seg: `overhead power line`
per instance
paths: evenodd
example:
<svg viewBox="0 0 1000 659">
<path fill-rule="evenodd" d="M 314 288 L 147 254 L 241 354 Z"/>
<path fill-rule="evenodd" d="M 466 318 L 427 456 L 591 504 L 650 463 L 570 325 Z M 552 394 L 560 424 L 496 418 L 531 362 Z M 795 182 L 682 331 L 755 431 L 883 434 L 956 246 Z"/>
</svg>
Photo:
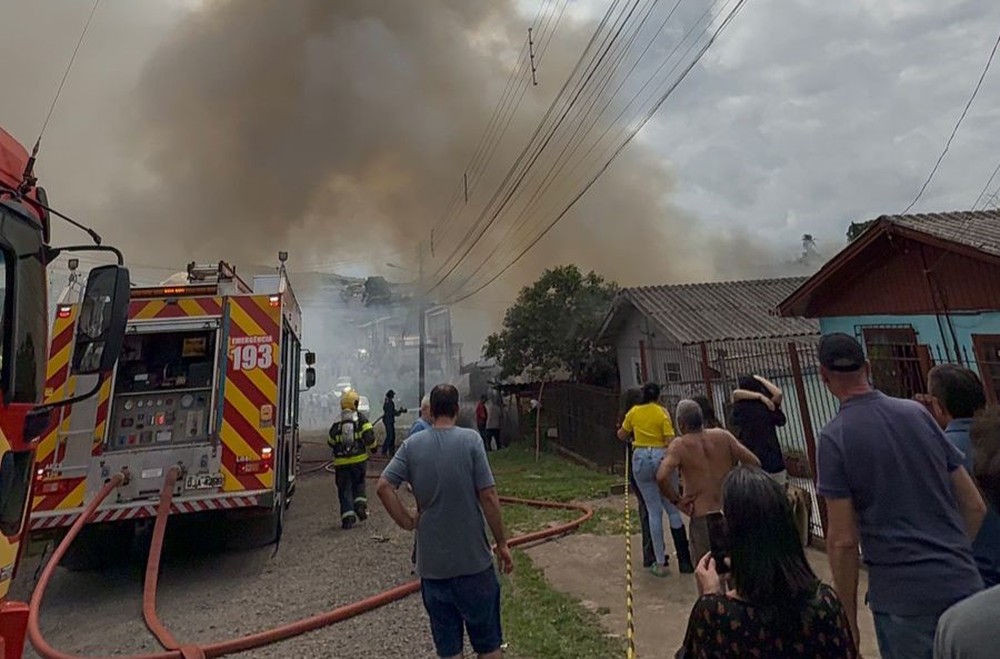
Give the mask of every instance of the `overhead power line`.
<svg viewBox="0 0 1000 659">
<path fill-rule="evenodd" d="M 628 129 L 628 123 L 623 121 L 623 117 L 634 104 L 650 87 L 660 73 L 703 22 L 711 23 L 714 8 L 710 5 L 687 31 L 684 36 L 662 60 L 660 65 L 590 146 L 583 155 L 576 155 L 600 120 L 608 116 L 606 112 L 626 84 L 680 5 L 683 0 L 677 0 L 661 24 L 650 37 L 642 51 L 636 58 L 628 72 L 622 77 L 614 91 L 609 95 L 603 94 L 615 71 L 611 69 L 589 104 L 587 111 L 591 118 L 580 123 L 547 173 L 541 185 L 522 208 L 520 213 L 490 253 L 471 274 L 449 292 L 453 297 L 466 287 L 485 266 L 503 258 L 497 255 L 501 248 L 507 248 L 512 254 L 518 252 L 516 245 L 525 243 L 518 235 L 523 229 L 528 237 L 526 242 L 531 242 L 529 222 L 534 215 L 547 216 L 548 212 L 538 212 L 535 204 L 544 198 L 555 183 L 562 178 L 563 171 L 571 162 L 575 163 L 570 172 L 571 181 L 578 170 L 591 163 L 591 156 L 614 128 L 620 128 L 616 140 L 611 143 L 611 148 Z M 668 73 L 673 74 L 698 42 L 695 38 Z M 625 47 L 630 49 L 649 15 L 648 13 Z M 598 112 L 593 112 L 597 102 L 604 95 L 606 100 Z M 717 16 L 721 16 L 725 6 L 720 6 Z M 569 188 L 577 188 L 574 182 Z"/>
<path fill-rule="evenodd" d="M 623 15 L 627 21 L 638 5 L 639 0 L 635 0 L 629 10 L 621 0 L 616 0 L 608 9 L 562 88 L 549 107 L 535 131 L 509 170 L 506 176 L 465 236 L 434 275 L 435 283 L 426 290 L 431 292 L 437 289 L 455 272 L 493 223 L 526 176 L 578 100 L 600 64 L 606 57 L 615 39 L 619 36 L 624 25 L 617 26 Z M 599 46 L 593 48 L 620 4 L 619 18 L 615 19 Z M 566 106 L 547 132 L 546 127 L 560 105 Z M 576 79 L 573 91 L 567 96 L 567 91 Z M 498 203 L 498 210 L 491 215 L 490 210 Z M 577 80 L 577 72 L 584 71 Z M 588 52 L 591 59 L 587 63 Z"/>
<path fill-rule="evenodd" d="M 991 199 L 995 199 L 1000 192 L 1000 186 L 990 195 L 989 190 L 995 179 L 1000 172 L 1000 163 L 999 161 L 977 198 L 971 207 L 973 211 L 986 208 L 990 202 Z"/>
<path fill-rule="evenodd" d="M 587 183 L 557 215 L 553 218 L 537 236 L 512 259 L 490 278 L 472 291 L 448 300 L 449 304 L 457 304 L 476 295 L 501 277 L 522 258 L 557 224 L 607 170 L 642 128 L 673 93 L 716 41 L 719 36 L 731 23 L 746 4 L 748 0 L 738 0 L 691 63 L 685 68 L 677 79 L 672 82 L 637 125 L 629 131 L 627 138 L 619 145 L 607 160 Z"/>
<path fill-rule="evenodd" d="M 558 211 L 558 206 L 549 211 L 537 208 L 536 203 L 548 190 L 585 141 L 592 128 L 608 108 L 636 68 L 677 8 L 676 3 L 652 36 L 640 55 L 613 93 L 607 98 L 600 112 L 591 119 L 584 134 L 580 134 L 580 128 L 587 123 L 587 115 L 592 111 L 618 66 L 624 61 L 624 53 L 619 53 L 582 116 L 581 121 L 547 173 L 541 185 L 522 208 L 521 213 L 501 240 L 497 241 L 492 251 L 464 281 L 450 290 L 447 297 L 459 296 L 475 275 L 487 265 L 502 261 L 509 257 L 496 254 L 503 247 L 512 255 L 517 253 L 519 242 L 523 247 L 524 241 L 510 239 L 522 228 L 528 228 L 528 222 L 533 218 L 547 217 Z M 606 128 L 599 138 L 593 142 L 585 155 L 574 160 L 573 172 L 590 163 L 588 159 L 601 142 L 613 128 L 620 127 L 619 137 L 626 132 L 631 122 L 623 122 L 622 118 L 654 81 L 664 67 L 669 64 L 675 54 L 697 30 L 704 19 L 712 14 L 713 6 L 709 7 L 690 28 L 685 35 L 662 61 L 654 73 L 641 87 L 631 101 Z M 697 43 L 697 37 L 670 71 L 671 76 Z M 574 191 L 585 179 L 563 187 Z M 638 28 L 626 44 L 629 49 L 634 42 L 638 33 Z M 722 15 L 726 5 L 720 4 L 717 17 Z M 576 143 L 567 155 L 567 149 L 575 137 Z M 648 12 L 640 23 L 639 30 L 649 17 Z M 612 149 L 619 143 L 617 139 L 609 145 Z M 592 165 L 597 166 L 601 161 L 595 161 Z M 527 242 L 532 242 L 529 234 Z"/>
<path fill-rule="evenodd" d="M 460 214 L 500 144 L 524 98 L 527 89 L 531 86 L 529 72 L 531 67 L 529 39 L 526 38 L 499 100 L 470 161 L 463 172 L 462 181 L 451 198 L 442 219 L 434 225 L 433 232 L 439 235 L 443 234 Z M 540 47 L 534 58 L 535 66 L 540 65 L 570 1 L 562 0 L 562 6 L 553 23 L 558 0 L 546 0 L 539 8 L 532 26 L 537 26 L 535 33 Z"/>
<path fill-rule="evenodd" d="M 919 200 L 924 193 L 936 174 L 971 106 L 975 100 L 982 86 L 984 80 L 989 70 L 1000 45 L 1000 35 L 998 35 L 985 66 L 970 97 L 952 131 L 942 151 L 930 173 L 913 200 L 904 210 L 903 214 L 908 213 Z"/>
</svg>

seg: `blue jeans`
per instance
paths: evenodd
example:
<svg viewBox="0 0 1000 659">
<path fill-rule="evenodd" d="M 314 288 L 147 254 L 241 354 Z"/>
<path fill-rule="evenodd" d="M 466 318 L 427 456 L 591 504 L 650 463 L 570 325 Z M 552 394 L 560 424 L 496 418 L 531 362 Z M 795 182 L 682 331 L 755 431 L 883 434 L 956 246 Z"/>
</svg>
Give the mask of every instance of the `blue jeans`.
<svg viewBox="0 0 1000 659">
<path fill-rule="evenodd" d="M 882 659 L 932 659 L 935 633 L 939 615 L 903 616 L 874 612 L 874 621 L 879 649 Z"/>
<path fill-rule="evenodd" d="M 421 579 L 422 598 L 430 619 L 433 640 L 440 657 L 454 657 L 463 654 L 464 632 L 468 632 L 471 645 L 477 654 L 487 654 L 498 650 L 503 642 L 500 613 L 500 586 L 495 569 L 492 565 L 486 570 L 477 574 L 446 579 Z"/>
<path fill-rule="evenodd" d="M 666 512 L 672 529 L 683 529 L 683 523 L 680 513 L 660 492 L 656 479 L 656 472 L 665 454 L 665 449 L 655 448 L 636 448 L 633 453 L 632 466 L 635 481 L 641 493 L 647 509 L 650 532 L 652 539 L 654 552 L 657 562 L 661 565 L 665 564 L 665 548 L 662 515 Z M 674 472 L 672 482 L 675 491 L 678 486 L 677 472 Z"/>
</svg>

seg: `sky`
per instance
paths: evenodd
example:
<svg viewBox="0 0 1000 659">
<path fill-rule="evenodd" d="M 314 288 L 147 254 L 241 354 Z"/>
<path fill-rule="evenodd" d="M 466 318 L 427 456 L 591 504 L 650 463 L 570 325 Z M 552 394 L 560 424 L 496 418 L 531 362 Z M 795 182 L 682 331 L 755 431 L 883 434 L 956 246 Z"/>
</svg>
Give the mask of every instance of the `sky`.
<svg viewBox="0 0 1000 659">
<path fill-rule="evenodd" d="M 477 344 L 518 290 L 548 265 L 572 261 L 629 285 L 782 274 L 784 263 L 797 255 L 802 234 L 813 234 L 820 252 L 828 257 L 843 246 L 848 223 L 902 211 L 913 199 L 941 151 L 986 62 L 1000 26 L 1000 4 L 986 0 L 856 0 L 848 3 L 805 0 L 749 0 L 744 10 L 603 179 L 517 267 L 459 309 L 460 339 Z M 194 192 L 175 208 L 160 192 L 165 180 L 216 184 L 212 169 L 187 168 L 186 152 L 162 143 L 185 135 L 176 116 L 194 117 L 202 103 L 182 95 L 211 88 L 196 84 L 203 71 L 231 73 L 234 57 L 278 55 L 266 41 L 258 53 L 224 50 L 227 25 L 198 20 L 220 0 L 103 0 L 44 136 L 39 173 L 57 207 L 98 228 L 109 242 L 122 243 L 133 266 L 154 278 L 181 267 L 184 247 L 167 249 L 166 241 L 198 249 L 202 199 Z M 5 0 L 5 20 L 0 23 L 0 56 L 8 63 L 0 96 L 0 125 L 27 144 L 35 139 L 92 3 L 82 0 Z M 510 37 L 529 23 L 540 2 L 521 0 L 490 31 L 488 10 L 476 0 L 462 0 L 477 8 L 453 23 L 484 61 L 471 68 L 445 62 L 439 69 L 457 80 L 428 112 L 392 127 L 391 140 L 434 152 L 436 139 L 457 153 L 484 128 L 501 89 L 491 82 L 460 96 L 468 80 L 497 73 L 501 82 L 521 43 Z M 1000 63 L 995 63 L 937 175 L 913 211 L 963 210 L 971 207 L 1000 159 Z M 350 239 L 306 216 L 287 235 L 304 266 L 400 276 L 383 265 L 389 260 L 416 271 L 413 235 L 380 229 L 365 237 L 366 221 L 351 226 Z M 444 179 L 453 185 L 462 174 L 444 155 L 436 167 L 373 157 L 359 141 L 348 165 L 378 174 L 379 187 L 339 181 L 326 194 L 345 190 L 353 212 L 375 218 L 387 208 L 371 200 L 390 191 L 396 208 L 418 203 L 432 211 L 446 206 Z M 462 51 L 435 34 L 437 50 L 410 45 L 398 30 L 390 41 L 371 18 L 365 28 L 338 35 L 370 54 L 340 73 L 355 82 L 351 92 L 369 103 L 395 103 L 389 91 L 417 67 L 406 58 Z M 575 0 L 554 40 L 553 61 L 541 69 L 543 90 L 565 77 L 565 63 L 583 47 L 589 24 L 609 4 L 601 0 Z M 533 127 L 547 103 L 542 97 L 523 106 L 514 126 Z M 219 249 L 248 240 L 237 224 L 217 227 Z M 418 201 L 405 195 L 407 179 L 426 175 L 428 196 Z M 239 254 L 257 260 L 277 247 L 265 236 Z M 649 201 L 636 206 L 641 222 L 614 211 L 632 197 Z M 461 120 L 461 138 L 449 142 L 444 127 Z M 705 0 L 684 0 L 688 13 L 701 10 Z M 219 64 L 204 42 L 219 40 Z M 274 141 L 308 139 L 308 135 L 281 134 Z M 200 122 L 230 122 L 230 117 L 204 116 Z M 68 240 L 77 236 L 61 228 L 56 237 Z M 511 149 L 525 137 L 514 130 Z M 392 18 L 373 9 L 385 26 Z M 247 186 L 247 178 L 222 179 Z M 387 50 L 394 59 L 373 60 Z"/>
</svg>

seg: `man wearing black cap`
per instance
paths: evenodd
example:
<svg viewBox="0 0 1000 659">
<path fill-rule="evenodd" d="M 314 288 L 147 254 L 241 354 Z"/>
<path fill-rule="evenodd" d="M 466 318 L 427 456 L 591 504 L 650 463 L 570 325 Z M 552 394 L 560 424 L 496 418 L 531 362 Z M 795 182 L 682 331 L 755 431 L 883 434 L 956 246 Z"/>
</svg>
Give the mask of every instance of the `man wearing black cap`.
<svg viewBox="0 0 1000 659">
<path fill-rule="evenodd" d="M 869 591 L 866 598 L 874 616 L 878 644 L 882 659 L 932 659 L 935 627 L 939 616 L 950 606 L 983 588 L 970 545 L 985 515 L 985 504 L 963 465 L 963 456 L 953 447 L 925 407 L 918 402 L 888 397 L 870 387 L 870 367 L 860 343 L 847 334 L 831 334 L 822 339 L 819 346 L 820 374 L 825 385 L 840 402 L 839 414 L 822 429 L 818 445 L 818 491 L 826 500 L 828 516 L 827 549 L 836 588 L 845 607 L 856 642 L 858 638 L 857 615 L 858 551 L 859 540 L 869 572 Z"/>
</svg>

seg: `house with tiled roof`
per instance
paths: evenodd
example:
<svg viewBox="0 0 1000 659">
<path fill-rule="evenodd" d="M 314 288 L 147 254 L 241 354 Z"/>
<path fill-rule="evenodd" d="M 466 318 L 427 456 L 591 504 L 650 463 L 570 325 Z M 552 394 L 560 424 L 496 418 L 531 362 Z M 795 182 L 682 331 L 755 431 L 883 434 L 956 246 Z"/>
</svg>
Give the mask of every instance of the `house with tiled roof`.
<svg viewBox="0 0 1000 659">
<path fill-rule="evenodd" d="M 615 347 L 622 390 L 651 380 L 661 383 L 677 396 L 687 394 L 686 383 L 702 385 L 705 380 L 734 380 L 740 370 L 766 370 L 762 367 L 752 369 L 747 362 L 766 353 L 780 351 L 780 346 L 790 341 L 815 341 L 819 334 L 819 324 L 815 320 L 779 316 L 775 310 L 778 304 L 806 282 L 805 276 L 773 279 L 633 287 L 622 289 L 610 309 L 600 332 L 599 344 Z"/>
<path fill-rule="evenodd" d="M 853 335 L 864 345 L 873 369 L 873 383 L 888 394 L 907 398 L 926 390 L 926 373 L 935 362 L 961 363 L 980 372 L 992 402 L 1000 402 L 1000 210 L 901 215 L 885 215 L 857 225 L 856 237 L 814 275 L 801 284 L 778 304 L 780 314 L 792 320 L 804 317 L 818 322 L 823 333 L 843 332 Z"/>
</svg>

